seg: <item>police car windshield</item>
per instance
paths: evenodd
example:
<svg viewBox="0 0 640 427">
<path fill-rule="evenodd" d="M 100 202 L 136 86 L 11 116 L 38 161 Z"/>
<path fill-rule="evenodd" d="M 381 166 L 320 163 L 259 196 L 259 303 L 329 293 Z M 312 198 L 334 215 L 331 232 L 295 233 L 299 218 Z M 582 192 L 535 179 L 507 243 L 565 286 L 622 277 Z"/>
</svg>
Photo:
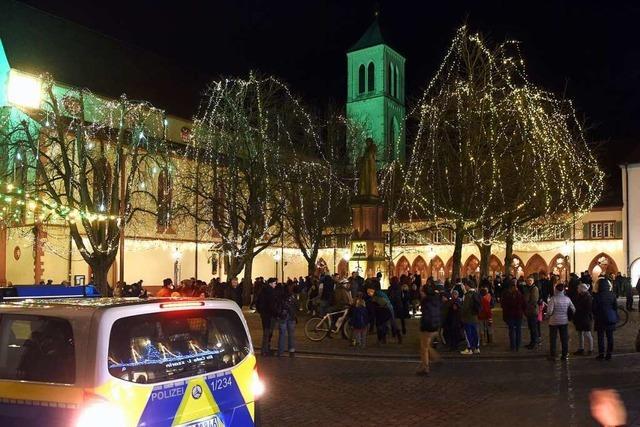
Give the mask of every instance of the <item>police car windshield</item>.
<svg viewBox="0 0 640 427">
<path fill-rule="evenodd" d="M 113 325 L 110 336 L 108 367 L 111 375 L 129 381 L 139 383 L 156 383 L 221 370 L 235 366 L 249 354 L 250 348 L 249 341 L 243 325 L 237 314 L 233 310 L 201 309 L 203 310 L 171 311 L 133 316 L 119 319 Z"/>
</svg>

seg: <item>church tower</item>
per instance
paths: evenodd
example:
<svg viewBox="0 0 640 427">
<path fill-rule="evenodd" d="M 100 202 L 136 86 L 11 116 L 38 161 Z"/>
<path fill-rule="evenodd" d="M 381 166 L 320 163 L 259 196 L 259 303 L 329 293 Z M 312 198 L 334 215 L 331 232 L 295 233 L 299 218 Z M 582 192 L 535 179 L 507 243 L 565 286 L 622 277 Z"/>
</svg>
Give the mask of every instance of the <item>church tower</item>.
<svg viewBox="0 0 640 427">
<path fill-rule="evenodd" d="M 347 119 L 360 122 L 369 137 L 373 139 L 377 148 L 377 168 L 395 160 L 405 161 L 405 58 L 384 42 L 377 18 L 356 44 L 351 47 L 347 53 L 348 65 L 348 89 L 346 109 Z M 348 151 L 351 156 L 360 156 L 365 147 L 352 147 L 353 142 L 349 141 Z M 356 159 L 350 159 L 354 164 Z"/>
</svg>

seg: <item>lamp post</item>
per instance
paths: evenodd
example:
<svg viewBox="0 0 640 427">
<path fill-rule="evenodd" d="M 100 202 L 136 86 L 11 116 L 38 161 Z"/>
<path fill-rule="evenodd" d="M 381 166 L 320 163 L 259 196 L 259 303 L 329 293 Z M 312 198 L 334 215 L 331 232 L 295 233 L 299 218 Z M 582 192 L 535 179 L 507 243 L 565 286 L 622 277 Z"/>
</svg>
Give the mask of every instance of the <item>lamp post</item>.
<svg viewBox="0 0 640 427">
<path fill-rule="evenodd" d="M 565 283 L 568 283 L 568 275 L 569 273 L 568 269 L 569 259 L 569 255 L 571 251 L 571 249 L 567 240 L 564 245 L 561 252 L 564 258 L 565 281 Z"/>
<path fill-rule="evenodd" d="M 281 258 L 281 253 L 276 250 L 276 251 L 273 256 L 275 263 L 275 277 L 277 281 L 278 275 L 278 266 L 280 261 L 281 263 L 282 256 Z"/>
<path fill-rule="evenodd" d="M 172 253 L 172 257 L 174 261 L 174 285 L 176 285 L 177 286 L 179 278 L 179 268 L 180 270 L 179 263 L 182 255 L 177 246 Z"/>
<path fill-rule="evenodd" d="M 432 246 L 430 245 L 429 244 L 427 251 L 427 255 L 426 255 L 429 261 L 429 272 L 431 277 L 433 278 L 433 260 L 435 256 L 435 252 Z"/>
</svg>

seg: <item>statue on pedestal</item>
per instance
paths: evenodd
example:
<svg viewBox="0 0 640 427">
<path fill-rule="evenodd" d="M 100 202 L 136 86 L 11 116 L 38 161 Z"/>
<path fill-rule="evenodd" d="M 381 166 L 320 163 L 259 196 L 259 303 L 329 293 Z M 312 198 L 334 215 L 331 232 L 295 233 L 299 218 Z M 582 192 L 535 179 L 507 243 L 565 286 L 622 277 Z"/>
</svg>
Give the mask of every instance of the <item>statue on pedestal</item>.
<svg viewBox="0 0 640 427">
<path fill-rule="evenodd" d="M 358 195 L 360 196 L 377 197 L 379 196 L 377 185 L 376 153 L 377 149 L 375 144 L 371 138 L 367 138 L 366 143 L 366 147 L 360 161 L 359 180 L 359 188 Z"/>
</svg>

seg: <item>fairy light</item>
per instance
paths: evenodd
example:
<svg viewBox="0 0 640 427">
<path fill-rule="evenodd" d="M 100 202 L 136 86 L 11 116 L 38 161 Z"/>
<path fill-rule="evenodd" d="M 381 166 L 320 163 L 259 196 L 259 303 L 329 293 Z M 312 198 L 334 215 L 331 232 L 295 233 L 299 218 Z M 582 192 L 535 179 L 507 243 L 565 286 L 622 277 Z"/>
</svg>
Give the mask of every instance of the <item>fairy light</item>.
<svg viewBox="0 0 640 427">
<path fill-rule="evenodd" d="M 417 223 L 426 219 L 436 228 L 450 228 L 457 222 L 462 222 L 465 233 L 475 242 L 484 243 L 489 232 L 489 241 L 502 238 L 508 226 L 515 226 L 515 241 L 521 242 L 546 236 L 557 227 L 568 226 L 592 208 L 599 198 L 603 188 L 603 175 L 584 138 L 584 134 L 571 103 L 537 87 L 528 81 L 525 67 L 516 42 L 508 41 L 493 48 L 487 47 L 480 36 L 462 27 L 456 34 L 438 70 L 412 113 L 420 121 L 407 166 L 392 164 L 382 172 L 381 188 L 389 188 L 396 169 L 401 171 L 401 198 L 389 213 L 389 221 L 395 220 L 402 214 L 409 218 L 401 224 L 406 233 L 417 233 Z M 473 61 L 465 55 L 475 55 Z"/>
</svg>

